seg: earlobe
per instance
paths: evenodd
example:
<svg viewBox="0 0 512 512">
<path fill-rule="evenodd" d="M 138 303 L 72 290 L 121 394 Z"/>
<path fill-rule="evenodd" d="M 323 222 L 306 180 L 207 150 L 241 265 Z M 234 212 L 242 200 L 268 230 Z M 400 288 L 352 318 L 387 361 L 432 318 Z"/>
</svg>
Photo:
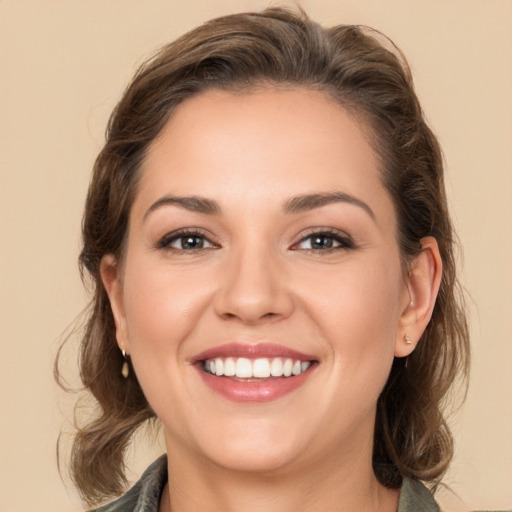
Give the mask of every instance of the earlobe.
<svg viewBox="0 0 512 512">
<path fill-rule="evenodd" d="M 442 262 L 437 241 L 432 237 L 426 237 L 421 240 L 422 247 L 419 254 L 412 260 L 407 278 L 408 296 L 406 301 L 402 308 L 395 347 L 395 357 L 404 357 L 410 354 L 415 348 L 431 318 L 441 283 L 442 271 Z"/>
<path fill-rule="evenodd" d="M 120 350 L 129 354 L 129 349 L 126 328 L 126 324 L 123 299 L 122 280 L 121 282 L 120 269 L 118 263 L 114 256 L 109 254 L 104 256 L 101 261 L 100 268 L 101 278 L 109 299 L 116 329 L 116 339 Z"/>
</svg>

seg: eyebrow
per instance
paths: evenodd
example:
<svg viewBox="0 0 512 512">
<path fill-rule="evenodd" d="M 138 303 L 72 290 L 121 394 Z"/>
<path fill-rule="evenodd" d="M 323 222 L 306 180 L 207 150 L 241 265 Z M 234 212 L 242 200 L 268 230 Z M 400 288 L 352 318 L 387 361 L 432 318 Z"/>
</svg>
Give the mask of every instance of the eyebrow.
<svg viewBox="0 0 512 512">
<path fill-rule="evenodd" d="M 284 206 L 284 211 L 287 213 L 299 213 L 317 208 L 334 203 L 348 203 L 360 207 L 375 221 L 375 214 L 368 204 L 361 200 L 349 194 L 342 192 L 331 192 L 329 193 L 324 193 L 308 194 L 294 197 L 287 201 Z"/>
<path fill-rule="evenodd" d="M 283 208 L 284 212 L 288 214 L 293 214 L 300 213 L 318 208 L 335 203 L 348 203 L 362 208 L 371 218 L 375 220 L 375 214 L 368 204 L 361 200 L 349 194 L 342 192 L 323 193 L 307 194 L 294 197 L 285 202 Z M 197 196 L 164 196 L 151 205 L 144 215 L 143 220 L 145 221 L 149 214 L 162 206 L 171 205 L 178 206 L 190 211 L 202 214 L 211 215 L 217 215 L 221 213 L 220 205 L 215 200 Z"/>
<path fill-rule="evenodd" d="M 145 221 L 149 214 L 160 207 L 167 205 L 176 205 L 193 212 L 209 215 L 214 215 L 219 214 L 221 210 L 219 205 L 216 201 L 202 197 L 192 196 L 183 197 L 175 196 L 165 196 L 153 203 L 145 213 L 143 219 Z"/>
</svg>

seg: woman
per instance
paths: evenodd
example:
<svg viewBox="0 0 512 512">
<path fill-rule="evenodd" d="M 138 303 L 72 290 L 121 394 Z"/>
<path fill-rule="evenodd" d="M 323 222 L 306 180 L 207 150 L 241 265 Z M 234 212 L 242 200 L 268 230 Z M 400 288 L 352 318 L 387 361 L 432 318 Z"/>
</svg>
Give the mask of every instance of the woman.
<svg viewBox="0 0 512 512">
<path fill-rule="evenodd" d="M 145 421 L 157 418 L 163 426 L 167 455 L 155 462 L 133 489 L 102 511 L 264 510 L 269 511 L 438 510 L 422 479 L 434 490 L 452 458 L 452 439 L 440 408 L 453 381 L 468 369 L 468 336 L 455 273 L 453 235 L 444 192 L 442 161 L 438 143 L 424 120 L 404 57 L 377 33 L 354 25 L 323 29 L 303 15 L 276 8 L 259 13 L 230 16 L 211 21 L 178 39 L 141 67 L 111 117 L 105 145 L 96 162 L 85 209 L 81 264 L 92 277 L 95 295 L 81 351 L 82 380 L 99 403 L 99 415 L 77 433 L 70 468 L 85 501 L 93 506 L 122 493 L 125 484 L 123 456 L 131 435 Z"/>
</svg>

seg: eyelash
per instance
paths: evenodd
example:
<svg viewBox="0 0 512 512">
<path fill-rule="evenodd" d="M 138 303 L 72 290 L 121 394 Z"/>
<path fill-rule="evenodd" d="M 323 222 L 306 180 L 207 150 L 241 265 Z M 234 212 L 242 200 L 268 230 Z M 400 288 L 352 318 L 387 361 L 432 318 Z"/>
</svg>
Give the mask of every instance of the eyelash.
<svg viewBox="0 0 512 512">
<path fill-rule="evenodd" d="M 343 250 L 350 250 L 355 248 L 355 245 L 353 241 L 348 235 L 339 233 L 339 231 L 331 229 L 314 229 L 300 239 L 292 248 L 292 250 L 301 251 L 307 251 L 317 253 L 326 252 L 330 253 L 331 252 Z M 304 249 L 297 246 L 307 240 L 311 240 L 316 237 L 317 238 L 324 238 L 332 240 L 339 245 L 334 247 L 314 248 L 312 247 Z"/>
<path fill-rule="evenodd" d="M 339 231 L 331 229 L 314 229 L 304 236 L 296 243 L 291 248 L 291 250 L 298 251 L 319 253 L 324 252 L 331 252 L 343 250 L 350 250 L 355 248 L 355 244 L 350 237 L 346 235 L 342 235 Z M 184 229 L 167 234 L 158 241 L 157 246 L 158 249 L 170 250 L 175 252 L 188 253 L 212 249 L 213 248 L 219 248 L 220 246 L 212 241 L 203 230 L 197 229 Z M 312 247 L 308 248 L 303 248 L 297 247 L 302 243 L 308 240 L 312 240 L 314 237 L 328 239 L 339 245 L 332 247 L 316 248 Z M 189 249 L 173 247 L 171 244 L 181 239 L 182 241 L 187 238 L 197 238 L 204 242 L 208 243 L 210 247 L 187 248 Z"/>
<path fill-rule="evenodd" d="M 184 253 L 189 252 L 188 253 L 206 250 L 213 248 L 219 248 L 218 244 L 213 243 L 205 232 L 196 228 L 184 229 L 167 234 L 158 241 L 157 248 L 167 250 Z M 208 243 L 211 247 L 188 248 L 190 249 L 171 247 L 172 243 L 181 239 L 182 241 L 187 238 L 198 238 Z"/>
</svg>

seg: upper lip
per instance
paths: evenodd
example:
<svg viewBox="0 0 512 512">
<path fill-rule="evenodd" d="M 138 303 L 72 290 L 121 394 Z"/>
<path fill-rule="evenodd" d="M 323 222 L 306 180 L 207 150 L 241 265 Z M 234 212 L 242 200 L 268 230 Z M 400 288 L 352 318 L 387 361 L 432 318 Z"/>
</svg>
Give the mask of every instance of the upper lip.
<svg viewBox="0 0 512 512">
<path fill-rule="evenodd" d="M 303 353 L 293 349 L 288 348 L 278 344 L 265 342 L 254 344 L 240 343 L 236 342 L 223 344 L 206 350 L 197 355 L 192 358 L 192 363 L 196 363 L 204 360 L 229 357 L 254 359 L 259 358 L 273 358 L 280 357 L 303 361 L 303 362 L 317 360 L 314 356 Z"/>
</svg>

